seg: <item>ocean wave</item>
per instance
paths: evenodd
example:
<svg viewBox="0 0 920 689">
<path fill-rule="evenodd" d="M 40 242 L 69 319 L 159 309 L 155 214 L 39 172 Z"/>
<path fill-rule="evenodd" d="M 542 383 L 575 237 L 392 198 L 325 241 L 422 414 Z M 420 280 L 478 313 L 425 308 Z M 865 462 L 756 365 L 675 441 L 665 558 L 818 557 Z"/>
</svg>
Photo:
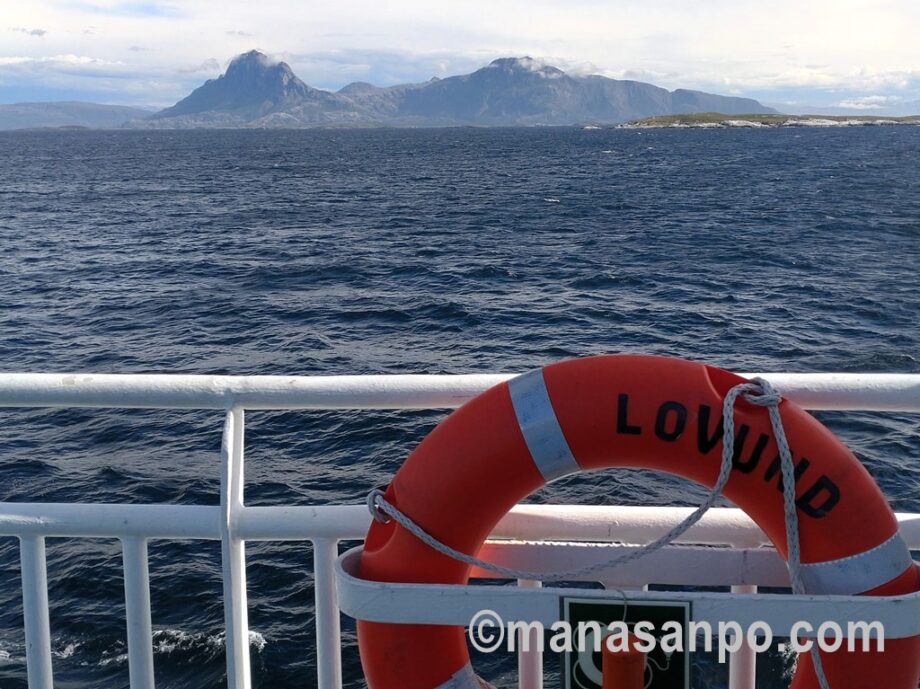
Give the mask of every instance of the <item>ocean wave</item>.
<svg viewBox="0 0 920 689">
<path fill-rule="evenodd" d="M 920 127 L 861 127 L 703 130 L 448 130 L 308 132 L 44 133 L 0 136 L 0 295 L 0 349 L 4 370 L 232 374 L 453 373 L 527 370 L 560 358 L 608 351 L 678 355 L 742 371 L 920 371 L 917 321 L 920 197 L 908 188 L 920 165 Z M 204 504 L 218 503 L 221 412 L 6 409 L 0 427 L 0 500 Z M 434 411 L 323 411 L 247 414 L 247 501 L 252 504 L 358 503 L 373 485 L 386 481 L 446 412 Z M 125 684 L 124 580 L 118 542 L 52 539 L 47 542 L 55 659 L 75 689 Z M 219 543 L 151 541 L 150 570 L 158 671 L 176 688 L 217 689 L 224 684 Z M 306 543 L 248 543 L 250 619 L 263 635 L 250 638 L 263 686 L 296 687 L 314 671 L 312 550 Z M 819 416 L 855 451 L 900 510 L 920 511 L 917 421 L 907 416 L 838 413 Z M 538 492 L 532 500 L 589 504 L 686 504 L 701 497 L 699 488 L 675 479 L 624 470 L 612 482 L 582 476 Z M 3 591 L 0 639 L 21 637 L 21 597 L 14 585 Z M 343 621 L 347 688 L 361 687 L 352 622 Z M 23 650 L 11 642 L 0 646 L 4 674 L 24 679 Z M 0 545 L 0 571 L 18 572 L 18 547 L 9 539 Z M 505 676 L 514 660 L 495 657 L 483 664 L 484 676 Z M 87 193 L 88 170 L 97 188 L 122 194 Z M 724 668 L 710 668 L 714 685 L 724 685 Z"/>
<path fill-rule="evenodd" d="M 223 631 L 217 633 L 191 632 L 185 630 L 167 628 L 152 631 L 154 656 L 159 656 L 167 660 L 173 660 L 181 663 L 206 662 L 217 659 L 224 654 L 227 634 Z M 110 648 L 104 650 L 97 664 L 101 667 L 124 665 L 128 662 L 128 653 L 123 643 L 119 642 Z M 249 648 L 259 653 L 266 647 L 267 641 L 261 633 L 249 630 Z"/>
</svg>

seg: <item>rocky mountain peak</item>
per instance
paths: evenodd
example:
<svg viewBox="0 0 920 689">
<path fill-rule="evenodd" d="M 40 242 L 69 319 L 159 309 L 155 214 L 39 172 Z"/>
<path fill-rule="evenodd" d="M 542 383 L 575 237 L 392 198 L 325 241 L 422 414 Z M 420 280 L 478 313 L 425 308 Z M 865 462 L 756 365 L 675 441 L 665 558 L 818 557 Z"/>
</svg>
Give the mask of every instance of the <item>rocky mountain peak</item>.
<svg viewBox="0 0 920 689">
<path fill-rule="evenodd" d="M 529 56 L 515 57 L 499 58 L 494 60 L 488 65 L 487 69 L 493 69 L 500 70 L 509 74 L 519 74 L 534 73 L 549 77 L 559 77 L 564 76 L 564 72 L 557 68 L 546 64 Z"/>
<path fill-rule="evenodd" d="M 314 91 L 295 75 L 287 63 L 274 60 L 260 51 L 252 50 L 232 59 L 224 74 L 208 81 L 174 106 L 157 114 L 157 118 L 188 115 L 217 110 L 238 113 L 256 117 L 288 108 L 309 99 Z"/>
</svg>

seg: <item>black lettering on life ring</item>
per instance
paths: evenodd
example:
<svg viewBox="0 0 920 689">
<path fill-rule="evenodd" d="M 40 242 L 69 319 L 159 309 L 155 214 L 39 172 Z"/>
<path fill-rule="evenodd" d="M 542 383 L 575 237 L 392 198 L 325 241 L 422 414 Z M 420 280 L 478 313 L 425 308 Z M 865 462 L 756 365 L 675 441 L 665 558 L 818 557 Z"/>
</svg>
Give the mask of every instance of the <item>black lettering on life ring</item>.
<svg viewBox="0 0 920 689">
<path fill-rule="evenodd" d="M 628 424 L 628 408 L 629 396 L 626 394 L 618 394 L 617 417 L 617 433 L 621 434 L 636 435 L 640 435 L 642 430 L 640 426 Z"/>
<path fill-rule="evenodd" d="M 687 410 L 685 406 L 678 402 L 674 401 L 666 401 L 659 408 L 656 416 L 655 427 L 655 434 L 659 439 L 670 442 L 676 441 L 681 436 L 685 429 L 687 417 Z M 673 428 L 667 430 L 669 416 L 673 416 Z"/>
<path fill-rule="evenodd" d="M 798 508 L 807 515 L 814 518 L 821 518 L 827 515 L 839 502 L 841 495 L 839 487 L 826 475 L 821 475 L 810 488 L 805 491 L 796 502 Z M 826 494 L 822 503 L 815 505 L 815 499 L 823 493 Z"/>
</svg>

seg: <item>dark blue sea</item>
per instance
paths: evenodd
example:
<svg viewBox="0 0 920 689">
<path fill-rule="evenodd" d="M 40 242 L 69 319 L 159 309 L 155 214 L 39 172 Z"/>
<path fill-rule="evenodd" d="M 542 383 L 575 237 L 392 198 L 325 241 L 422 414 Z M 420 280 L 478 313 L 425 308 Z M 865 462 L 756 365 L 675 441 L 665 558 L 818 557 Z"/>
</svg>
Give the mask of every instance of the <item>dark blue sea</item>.
<svg viewBox="0 0 920 689">
<path fill-rule="evenodd" d="M 643 352 L 685 357 L 739 370 L 920 372 L 920 127 L 871 127 L 842 129 L 708 130 L 447 129 L 437 130 L 110 132 L 25 132 L 0 134 L 0 371 L 251 374 L 440 373 L 521 371 L 563 358 L 607 352 Z M 218 504 L 220 412 L 2 409 L 0 413 L 0 500 Z M 444 416 L 443 412 L 312 412 L 248 414 L 246 500 L 255 505 L 360 502 L 371 487 L 391 477 L 411 448 Z M 57 687 L 127 687 L 121 557 L 118 542 L 49 540 L 51 618 Z M 162 688 L 217 689 L 224 679 L 219 543 L 153 542 L 150 549 L 157 680 Z M 303 687 L 315 682 L 311 557 L 308 544 L 248 545 L 254 687 Z M 818 415 L 858 453 L 898 510 L 920 511 L 920 417 L 903 414 L 823 413 Z M 693 504 L 703 492 L 676 478 L 620 470 L 604 477 L 568 479 L 533 497 L 537 501 L 650 505 Z M 17 542 L 0 537 L 0 689 L 26 687 Z M 346 686 L 362 686 L 351 621 L 344 620 Z M 789 659 L 774 654 L 759 663 L 766 687 L 780 687 Z M 479 658 L 482 674 L 509 685 L 512 657 Z M 727 671 L 703 659 L 695 668 L 697 683 L 724 687 Z"/>
</svg>

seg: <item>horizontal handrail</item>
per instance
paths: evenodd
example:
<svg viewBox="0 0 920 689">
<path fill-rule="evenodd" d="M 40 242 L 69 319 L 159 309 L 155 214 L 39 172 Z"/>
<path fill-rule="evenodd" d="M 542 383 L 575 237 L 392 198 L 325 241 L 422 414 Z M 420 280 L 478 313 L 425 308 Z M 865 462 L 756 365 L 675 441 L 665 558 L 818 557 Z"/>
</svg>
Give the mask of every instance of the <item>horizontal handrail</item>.
<svg viewBox="0 0 920 689">
<path fill-rule="evenodd" d="M 733 621 L 746 629 L 756 622 L 765 622 L 774 630 L 790 630 L 797 621 L 808 621 L 814 630 L 827 621 L 837 622 L 844 629 L 850 621 L 880 621 L 884 626 L 886 639 L 904 638 L 920 634 L 920 592 L 894 596 L 871 596 L 747 594 L 700 591 L 608 591 L 550 587 L 534 589 L 475 585 L 392 583 L 362 579 L 357 574 L 362 547 L 350 549 L 336 561 L 336 572 L 340 609 L 352 618 L 376 622 L 398 622 L 404 624 L 466 625 L 482 610 L 494 611 L 505 621 L 537 621 L 548 627 L 560 618 L 560 599 L 566 597 L 626 600 L 692 601 L 694 622 L 708 622 L 716 630 L 720 621 Z M 814 636 L 813 632 L 805 631 L 802 636 Z"/>
<path fill-rule="evenodd" d="M 68 407 L 225 409 L 235 406 L 248 409 L 400 409 L 455 408 L 491 386 L 512 378 L 514 374 L 313 376 L 215 376 L 211 375 L 56 373 L 0 373 L 0 407 Z M 760 375 L 773 383 L 785 396 L 806 408 L 817 410 L 841 410 L 920 411 L 920 374 L 895 373 L 740 373 L 747 378 Z"/>
<path fill-rule="evenodd" d="M 130 677 L 132 689 L 153 689 L 153 677 L 147 539 L 202 539 L 221 540 L 227 640 L 228 687 L 249 689 L 245 567 L 245 541 L 311 541 L 314 547 L 318 682 L 323 689 L 341 687 L 340 632 L 334 573 L 339 540 L 362 540 L 372 520 L 365 505 L 245 506 L 242 501 L 243 409 L 405 409 L 454 408 L 513 374 L 318 376 L 245 376 L 0 373 L 0 407 L 52 407 L 226 409 L 221 461 L 221 505 L 0 503 L 0 536 L 19 537 L 21 544 L 24 613 L 30 686 L 51 689 L 53 682 L 44 551 L 45 537 L 118 538 L 123 544 Z M 486 559 L 507 560 L 568 557 L 557 542 L 592 542 L 581 549 L 597 557 L 596 542 L 627 544 L 606 547 L 627 548 L 656 539 L 686 517 L 692 508 L 547 505 L 521 505 L 513 508 L 497 526 L 483 552 Z M 672 583 L 718 581 L 738 592 L 754 593 L 758 584 L 782 584 L 786 570 L 758 527 L 740 509 L 713 509 L 675 545 L 635 567 L 617 570 L 618 584 L 641 585 L 650 578 L 650 568 L 673 572 Z M 920 411 L 920 374 L 769 373 L 763 374 L 790 400 L 813 410 Z M 920 514 L 898 514 L 901 532 L 911 548 L 920 551 Z M 730 598 L 693 593 L 713 618 L 737 603 Z M 542 677 L 539 656 L 522 657 L 523 677 Z M 753 688 L 753 673 L 742 677 L 733 669 L 732 689 Z M 733 655 L 732 668 L 752 668 L 753 660 L 745 651 Z M 456 608 L 471 604 L 469 598 L 451 602 L 456 586 L 440 601 Z M 499 602 L 523 606 L 525 599 L 512 592 Z M 421 587 L 410 590 L 437 599 L 443 592 Z M 686 548 L 690 545 L 727 545 L 733 548 Z M 688 575 L 687 562 L 698 564 L 700 570 Z M 481 592 L 487 597 L 499 587 L 487 587 Z M 396 587 L 396 597 L 411 593 Z M 868 604 L 864 599 L 851 602 L 857 606 Z M 542 597 L 552 602 L 552 591 Z"/>
<path fill-rule="evenodd" d="M 221 536 L 221 515 L 219 506 L 50 503 L 0 503 L 0 536 L 84 537 L 196 539 L 219 540 Z M 522 504 L 513 508 L 497 525 L 491 538 L 533 541 L 563 541 L 644 543 L 659 537 L 685 518 L 694 508 L 670 507 L 548 505 Z M 313 540 L 317 539 L 362 540 L 370 524 L 370 516 L 365 505 L 317 505 L 313 506 L 240 506 L 237 512 L 235 536 L 245 541 Z M 756 548 L 769 542 L 767 537 L 744 512 L 736 508 L 713 508 L 694 527 L 677 539 L 678 543 Z M 897 513 L 901 531 L 909 547 L 920 550 L 920 514 Z"/>
</svg>

